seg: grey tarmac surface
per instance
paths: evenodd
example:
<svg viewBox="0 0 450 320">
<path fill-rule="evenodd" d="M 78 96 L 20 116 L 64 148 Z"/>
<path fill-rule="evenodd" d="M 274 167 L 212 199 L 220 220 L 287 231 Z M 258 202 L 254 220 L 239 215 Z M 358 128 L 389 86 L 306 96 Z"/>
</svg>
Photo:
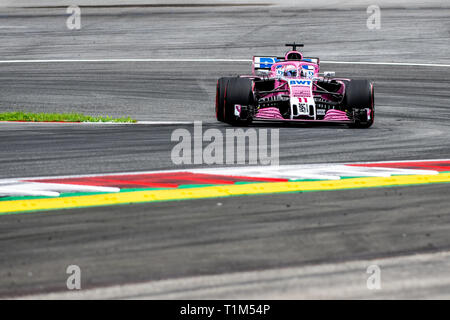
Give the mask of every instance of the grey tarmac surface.
<svg viewBox="0 0 450 320">
<path fill-rule="evenodd" d="M 118 284 L 216 274 L 329 263 L 339 263 L 350 260 L 382 258 L 408 254 L 426 253 L 449 250 L 450 216 L 449 211 L 448 184 L 415 187 L 303 193 L 184 201 L 104 207 L 1 216 L 0 248 L 6 257 L 1 260 L 0 295 L 56 291 L 65 291 L 67 275 L 65 271 L 68 265 L 79 265 L 82 271 L 82 285 L 84 289 Z M 448 286 L 434 292 L 448 297 L 450 293 Z M 365 277 L 368 266 L 361 266 L 360 273 Z M 405 264 L 402 269 L 407 273 L 409 265 Z M 444 269 L 440 276 L 449 277 Z"/>
<path fill-rule="evenodd" d="M 245 299 L 297 299 L 332 299 L 338 297 L 342 299 L 394 299 L 400 297 L 407 299 L 419 299 L 425 297 L 429 299 L 448 299 L 448 288 L 450 284 L 450 279 L 447 275 L 450 264 L 449 251 L 440 251 L 439 252 L 413 255 L 386 257 L 380 259 L 333 262 L 317 265 L 308 265 L 242 272 L 180 278 L 95 288 L 77 291 L 69 291 L 29 295 L 22 299 L 163 299 L 202 299 L 206 296 L 210 299 Z M 381 277 L 380 290 L 373 288 L 369 291 L 367 287 L 368 275 L 367 270 L 372 272 L 377 265 L 382 270 Z"/>
<path fill-rule="evenodd" d="M 84 288 L 148 281 L 334 263 L 448 251 L 450 244 L 448 198 L 449 184 L 412 187 L 279 195 L 133 205 L 1 216 L 0 233 L 0 296 L 8 296 L 65 290 L 66 268 L 70 263 L 82 266 Z M 6 9 L 1 18 L 1 25 L 28 28 L 0 29 L 2 59 L 141 58 L 193 57 L 247 59 L 253 54 L 280 54 L 282 43 L 293 40 L 292 29 L 303 31 L 294 37 L 307 43 L 305 51 L 324 60 L 449 63 L 449 9 L 388 9 L 382 12 L 382 28 L 378 31 L 367 30 L 365 10 L 299 10 L 293 12 L 283 8 L 127 8 L 89 9 L 85 14 L 82 30 L 75 32 L 66 30 L 64 13 L 59 9 Z M 143 120 L 203 120 L 205 128 L 229 128 L 214 121 L 213 110 L 216 78 L 250 71 L 248 63 L 128 63 L 64 63 L 0 64 L 1 110 L 72 111 L 115 116 L 130 116 Z M 376 84 L 377 119 L 370 130 L 353 130 L 338 126 L 280 126 L 280 164 L 450 158 L 449 130 L 450 68 L 399 66 L 360 66 L 323 63 L 322 70 L 335 70 L 338 76 L 373 79 Z M 53 175 L 119 172 L 177 168 L 170 162 L 171 132 L 187 125 L 94 125 L 0 124 L 0 178 Z M 418 289 L 416 297 L 450 297 L 449 288 L 431 279 Z M 399 289 L 391 298 L 407 294 Z M 438 277 L 450 277 L 445 270 Z M 425 275 L 418 267 L 418 278 Z"/>
</svg>

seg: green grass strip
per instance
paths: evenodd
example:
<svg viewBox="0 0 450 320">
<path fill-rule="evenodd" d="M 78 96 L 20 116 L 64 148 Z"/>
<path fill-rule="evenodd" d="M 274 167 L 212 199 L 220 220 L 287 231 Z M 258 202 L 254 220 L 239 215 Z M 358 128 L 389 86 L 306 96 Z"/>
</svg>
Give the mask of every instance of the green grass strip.
<svg viewBox="0 0 450 320">
<path fill-rule="evenodd" d="M 0 121 L 15 121 L 38 122 L 105 122 L 128 123 L 134 123 L 137 121 L 129 117 L 115 118 L 108 116 L 92 116 L 86 115 L 79 113 L 34 113 L 19 111 L 14 112 L 6 112 L 0 113 Z"/>
</svg>

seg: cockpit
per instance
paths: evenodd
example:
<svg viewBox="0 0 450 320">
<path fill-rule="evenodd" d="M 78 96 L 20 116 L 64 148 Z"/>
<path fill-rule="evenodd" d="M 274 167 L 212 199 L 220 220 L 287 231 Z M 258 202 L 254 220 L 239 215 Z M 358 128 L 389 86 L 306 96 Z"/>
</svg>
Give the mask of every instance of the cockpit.
<svg viewBox="0 0 450 320">
<path fill-rule="evenodd" d="M 259 74 L 269 74 L 277 78 L 283 77 L 288 78 L 294 77 L 297 78 L 307 78 L 311 79 L 319 73 L 319 58 L 305 57 L 303 56 L 302 52 L 298 51 L 296 47 L 303 47 L 303 45 L 301 44 L 292 43 L 294 44 L 286 44 L 286 46 L 290 46 L 293 48 L 285 54 L 284 57 L 275 57 L 273 56 L 263 57 L 253 56 L 253 63 L 252 67 L 254 75 Z"/>
<path fill-rule="evenodd" d="M 278 77 L 292 78 L 290 77 L 299 78 L 297 77 L 305 78 L 313 78 L 315 73 L 315 67 L 307 63 L 302 62 L 293 62 L 292 63 L 286 62 L 277 63 L 272 66 L 272 72 Z"/>
</svg>

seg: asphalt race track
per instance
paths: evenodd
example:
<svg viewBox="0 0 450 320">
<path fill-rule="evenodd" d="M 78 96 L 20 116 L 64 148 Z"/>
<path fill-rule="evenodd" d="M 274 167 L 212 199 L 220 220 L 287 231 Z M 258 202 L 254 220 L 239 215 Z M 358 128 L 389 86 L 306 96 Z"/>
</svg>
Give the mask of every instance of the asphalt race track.
<svg viewBox="0 0 450 320">
<path fill-rule="evenodd" d="M 334 70 L 338 76 L 374 80 L 376 93 L 376 122 L 369 130 L 356 130 L 337 125 L 317 126 L 270 126 L 280 130 L 280 165 L 405 160 L 450 159 L 450 9 L 424 6 L 406 8 L 402 6 L 383 9 L 381 30 L 367 30 L 365 7 L 342 10 L 325 7 L 310 10 L 274 6 L 131 7 L 83 8 L 81 31 L 66 30 L 64 8 L 3 8 L 0 18 L 0 109 L 45 112 L 81 112 L 94 115 L 127 116 L 156 123 L 112 125 L 0 123 L 0 178 L 111 173 L 203 167 L 199 165 L 179 167 L 170 162 L 172 132 L 178 128 L 192 129 L 191 121 L 202 120 L 204 129 L 215 128 L 224 132 L 229 126 L 214 121 L 215 80 L 220 77 L 250 72 L 251 63 L 243 61 L 186 61 L 6 62 L 12 60 L 79 59 L 250 59 L 253 54 L 282 54 L 284 43 L 294 40 L 306 42 L 304 52 L 324 59 L 320 70 Z M 450 246 L 450 212 L 449 183 L 427 185 L 161 202 L 7 215 L 0 215 L 0 297 L 10 297 L 66 291 L 66 266 L 75 264 L 82 268 L 83 289 L 149 282 L 144 288 L 86 297 L 269 298 L 340 298 L 450 298 L 449 250 Z M 366 290 L 367 266 L 374 261 L 387 267 L 382 291 Z M 334 63 L 341 62 L 401 62 L 407 65 Z M 157 121 L 188 123 L 157 124 Z M 410 277 L 399 280 L 405 272 Z"/>
</svg>

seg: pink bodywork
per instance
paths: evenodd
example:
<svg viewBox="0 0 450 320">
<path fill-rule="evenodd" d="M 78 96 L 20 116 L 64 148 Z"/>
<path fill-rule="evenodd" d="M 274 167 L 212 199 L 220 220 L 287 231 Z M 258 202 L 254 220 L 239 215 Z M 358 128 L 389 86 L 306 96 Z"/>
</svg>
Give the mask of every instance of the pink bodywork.
<svg viewBox="0 0 450 320">
<path fill-rule="evenodd" d="M 270 119 L 285 120 L 280 113 L 281 112 L 277 109 L 279 108 L 271 107 L 267 107 L 269 108 L 265 108 L 259 109 L 256 115 L 257 118 L 264 119 Z"/>
<path fill-rule="evenodd" d="M 324 121 L 348 121 L 349 119 L 346 113 L 346 112 L 340 110 L 336 110 L 330 109 L 332 110 L 328 110 L 324 118 Z"/>
<path fill-rule="evenodd" d="M 308 71 L 313 71 L 312 78 L 320 78 L 319 74 L 320 68 L 319 63 L 302 60 L 290 60 L 288 61 L 281 61 L 273 63 L 267 75 L 267 77 L 275 79 L 274 87 L 281 92 L 272 93 L 265 95 L 264 98 L 271 98 L 275 96 L 288 94 L 292 97 L 299 98 L 300 102 L 305 98 L 312 98 L 312 91 L 320 89 L 313 83 L 312 87 L 308 86 L 293 86 L 290 88 L 286 79 L 299 80 L 313 80 L 308 77 L 301 77 L 301 70 L 306 67 Z M 301 121 L 350 121 L 345 112 L 338 110 L 328 110 L 323 120 L 295 119 L 284 119 L 277 108 L 272 107 L 270 108 L 263 108 L 258 111 L 255 118 L 268 120 Z M 277 74 L 277 70 L 283 70 L 287 67 L 291 67 L 297 71 L 297 76 L 290 78 L 282 78 Z M 347 80 L 345 79 L 334 79 L 341 83 L 341 87 L 337 93 L 343 94 L 345 91 L 345 83 L 340 80 Z M 321 97 L 326 100 L 332 100 L 328 94 L 320 94 Z M 252 68 L 253 76 L 257 76 L 255 70 L 255 59 L 254 57 Z M 288 55 L 292 53 L 301 54 L 300 52 L 295 51 L 286 52 L 285 60 L 287 60 Z"/>
</svg>

